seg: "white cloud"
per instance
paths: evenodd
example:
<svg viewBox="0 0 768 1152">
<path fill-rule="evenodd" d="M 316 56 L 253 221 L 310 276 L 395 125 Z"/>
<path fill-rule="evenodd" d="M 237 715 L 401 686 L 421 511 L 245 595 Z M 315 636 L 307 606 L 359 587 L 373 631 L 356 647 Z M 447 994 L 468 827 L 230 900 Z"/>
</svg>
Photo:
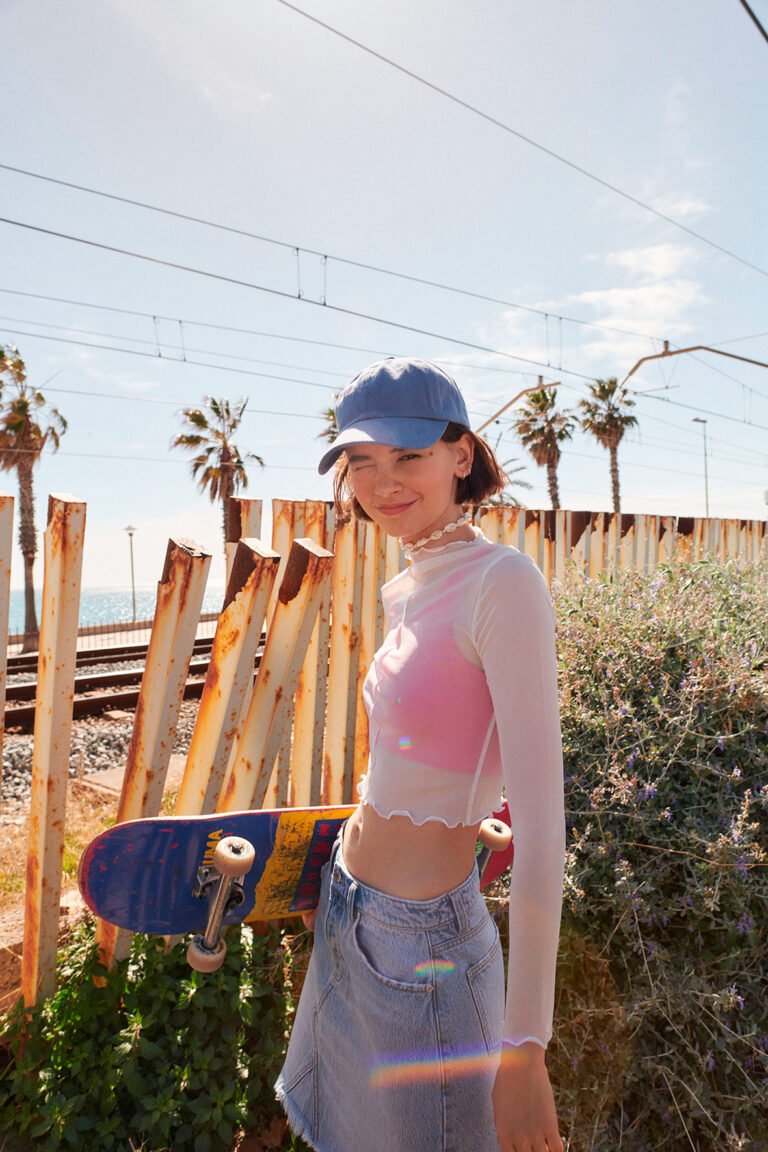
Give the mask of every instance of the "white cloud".
<svg viewBox="0 0 768 1152">
<path fill-rule="evenodd" d="M 677 276 L 695 260 L 691 251 L 682 245 L 667 243 L 639 248 L 627 249 L 607 254 L 605 258 L 606 265 L 622 268 L 639 277 L 645 282 L 655 282 Z"/>
<path fill-rule="evenodd" d="M 656 197 L 653 201 L 653 206 L 660 212 L 671 218 L 680 222 L 689 221 L 708 214 L 715 209 L 700 197 L 692 194 L 669 192 Z"/>
<path fill-rule="evenodd" d="M 633 248 L 610 253 L 604 259 L 605 267 L 625 274 L 626 283 L 588 290 L 571 296 L 567 303 L 568 310 L 573 311 L 575 306 L 587 307 L 595 323 L 623 331 L 603 332 L 587 329 L 587 342 L 580 347 L 580 354 L 604 373 L 621 376 L 638 359 L 654 350 L 648 339 L 678 339 L 694 328 L 696 310 L 706 302 L 700 283 L 691 273 L 697 262 L 697 255 L 684 245 L 660 244 L 641 248 Z"/>
</svg>

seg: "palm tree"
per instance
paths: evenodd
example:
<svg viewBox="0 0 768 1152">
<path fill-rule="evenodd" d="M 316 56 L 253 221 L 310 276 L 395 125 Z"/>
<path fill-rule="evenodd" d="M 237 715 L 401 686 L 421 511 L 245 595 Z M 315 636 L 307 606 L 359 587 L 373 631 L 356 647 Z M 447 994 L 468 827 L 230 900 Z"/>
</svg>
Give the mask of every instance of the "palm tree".
<svg viewBox="0 0 768 1152">
<path fill-rule="evenodd" d="M 39 632 L 36 612 L 33 571 L 37 550 L 33 482 L 33 469 L 47 443 L 57 450 L 68 423 L 56 408 L 48 405 L 42 392 L 27 383 L 25 364 L 16 347 L 9 345 L 0 348 L 0 470 L 17 473 L 20 497 L 19 514 L 19 542 L 24 568 L 25 614 L 23 652 L 36 651 L 39 641 Z"/>
<path fill-rule="evenodd" d="M 181 411 L 185 430 L 173 439 L 171 446 L 186 449 L 195 453 L 191 462 L 192 476 L 197 479 L 200 492 L 208 492 L 211 502 L 222 501 L 223 537 L 226 544 L 226 501 L 238 491 L 247 488 L 246 462 L 253 461 L 263 468 L 264 462 L 261 457 L 250 452 L 242 453 L 233 441 L 247 405 L 247 398 L 242 398 L 232 405 L 227 398 L 217 399 L 207 395 L 203 400 L 204 408 L 186 408 Z"/>
<path fill-rule="evenodd" d="M 616 514 L 620 514 L 620 496 L 618 462 L 618 447 L 627 429 L 637 425 L 637 418 L 628 411 L 635 404 L 623 387 L 619 387 L 617 378 L 613 377 L 605 380 L 599 379 L 589 386 L 590 397 L 580 401 L 579 406 L 583 414 L 579 421 L 582 429 L 596 439 L 600 445 L 609 451 L 613 509 Z"/>
<path fill-rule="evenodd" d="M 321 411 L 321 417 L 325 423 L 325 427 L 318 434 L 318 438 L 325 439 L 331 444 L 335 441 L 339 433 L 336 417 L 335 407 L 331 405 Z"/>
<path fill-rule="evenodd" d="M 525 480 L 518 478 L 514 474 L 525 471 L 525 465 L 521 464 L 511 467 L 516 462 L 516 458 L 511 458 L 500 465 L 507 479 L 507 483 L 502 491 L 490 497 L 487 501 L 490 505 L 523 509 L 525 505 L 512 490 L 513 487 L 531 489 L 532 485 Z"/>
<path fill-rule="evenodd" d="M 560 509 L 557 469 L 561 455 L 561 443 L 572 438 L 575 422 L 568 410 L 558 411 L 555 405 L 555 388 L 541 388 L 528 393 L 513 424 L 523 445 L 530 453 L 537 465 L 546 468 L 549 493 L 553 509 Z"/>
</svg>

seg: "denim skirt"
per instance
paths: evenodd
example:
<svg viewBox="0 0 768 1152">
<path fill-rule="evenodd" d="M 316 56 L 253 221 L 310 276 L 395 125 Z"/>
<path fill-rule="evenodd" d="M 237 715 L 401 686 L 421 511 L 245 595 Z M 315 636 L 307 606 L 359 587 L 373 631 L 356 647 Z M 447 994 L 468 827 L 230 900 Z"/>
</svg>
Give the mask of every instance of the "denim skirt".
<svg viewBox="0 0 768 1152">
<path fill-rule="evenodd" d="M 504 1007 L 503 959 L 497 929 L 487 910 L 475 869 L 465 882 L 440 897 L 425 901 L 395 898 L 356 881 L 344 866 L 340 838 L 324 871 L 311 960 L 295 1018 L 285 1063 L 275 1087 L 293 1130 L 318 1152 L 498 1152 L 490 1100 L 501 1048 Z"/>
</svg>

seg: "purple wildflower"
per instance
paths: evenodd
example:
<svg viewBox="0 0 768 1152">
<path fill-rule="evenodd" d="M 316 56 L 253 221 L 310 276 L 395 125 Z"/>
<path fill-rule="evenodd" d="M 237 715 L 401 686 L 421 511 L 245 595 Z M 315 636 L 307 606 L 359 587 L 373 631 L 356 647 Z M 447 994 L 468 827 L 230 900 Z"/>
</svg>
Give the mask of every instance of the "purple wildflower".
<svg viewBox="0 0 768 1152">
<path fill-rule="evenodd" d="M 737 932 L 739 936 L 747 935 L 752 929 L 754 925 L 754 921 L 753 918 L 745 913 L 743 913 L 737 924 Z"/>
</svg>

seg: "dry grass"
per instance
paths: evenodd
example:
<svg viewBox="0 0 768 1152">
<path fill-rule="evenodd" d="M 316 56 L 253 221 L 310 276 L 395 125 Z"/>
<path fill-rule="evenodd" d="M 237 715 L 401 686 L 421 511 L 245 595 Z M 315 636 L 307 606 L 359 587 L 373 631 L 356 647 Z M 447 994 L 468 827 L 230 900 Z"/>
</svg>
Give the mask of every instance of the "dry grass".
<svg viewBox="0 0 768 1152">
<path fill-rule="evenodd" d="M 76 885 L 77 865 L 82 851 L 94 836 L 114 823 L 118 797 L 72 780 L 68 786 L 62 871 L 62 892 Z M 0 891 L 5 905 L 17 897 L 23 902 L 29 830 L 29 809 L 24 809 L 19 823 L 5 824 L 0 845 Z"/>
</svg>

